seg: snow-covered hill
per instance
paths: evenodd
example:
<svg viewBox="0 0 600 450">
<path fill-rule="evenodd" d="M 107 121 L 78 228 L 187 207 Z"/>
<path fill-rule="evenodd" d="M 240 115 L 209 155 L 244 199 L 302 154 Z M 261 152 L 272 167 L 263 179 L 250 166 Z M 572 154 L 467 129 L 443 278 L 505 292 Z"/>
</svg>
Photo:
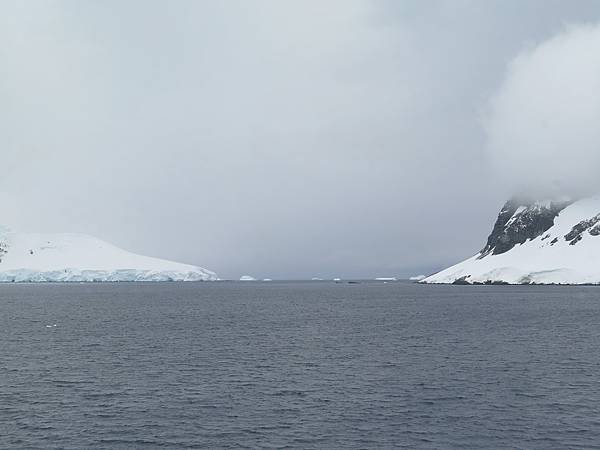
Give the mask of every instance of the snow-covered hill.
<svg viewBox="0 0 600 450">
<path fill-rule="evenodd" d="M 216 280 L 216 274 L 203 268 L 130 253 L 94 237 L 81 234 L 55 234 L 17 233 L 4 230 L 0 234 L 0 282 L 94 282 L 117 281 L 193 281 Z"/>
<path fill-rule="evenodd" d="M 596 196 L 571 202 L 567 200 L 539 202 L 528 202 L 513 200 L 506 203 L 501 212 L 485 247 L 480 252 L 469 259 L 424 279 L 422 283 L 445 283 L 468 284 L 480 283 L 539 284 L 600 284 L 600 197 Z"/>
</svg>

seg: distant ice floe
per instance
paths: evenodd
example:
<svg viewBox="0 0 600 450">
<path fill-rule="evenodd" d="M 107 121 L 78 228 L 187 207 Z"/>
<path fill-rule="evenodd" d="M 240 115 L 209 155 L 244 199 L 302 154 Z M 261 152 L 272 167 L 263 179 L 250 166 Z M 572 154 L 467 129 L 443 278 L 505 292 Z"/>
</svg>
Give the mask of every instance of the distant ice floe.
<svg viewBox="0 0 600 450">
<path fill-rule="evenodd" d="M 240 277 L 240 281 L 257 281 L 257 279 L 249 275 L 244 275 Z"/>
<path fill-rule="evenodd" d="M 395 277 L 379 277 L 375 278 L 375 281 L 397 281 L 397 278 Z"/>
</svg>

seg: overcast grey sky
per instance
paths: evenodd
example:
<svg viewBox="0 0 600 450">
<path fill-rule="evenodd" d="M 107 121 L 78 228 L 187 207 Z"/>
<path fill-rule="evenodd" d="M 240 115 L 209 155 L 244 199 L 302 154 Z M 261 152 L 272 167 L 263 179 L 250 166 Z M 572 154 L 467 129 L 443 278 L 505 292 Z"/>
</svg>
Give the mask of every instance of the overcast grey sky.
<svg viewBox="0 0 600 450">
<path fill-rule="evenodd" d="M 513 130 L 527 127 L 528 116 L 511 121 L 531 86 L 537 86 L 537 74 L 552 73 L 571 52 L 559 39 L 574 26 L 589 45 L 589 54 L 600 54 L 593 32 L 580 27 L 600 22 L 600 1 L 503 0 L 360 1 L 350 0 L 104 1 L 0 0 L 0 149 L 3 176 L 0 182 L 1 222 L 20 231 L 72 231 L 92 234 L 132 251 L 201 265 L 233 279 L 243 274 L 275 278 L 326 276 L 401 276 L 430 272 L 473 254 L 482 247 L 500 206 L 513 188 L 498 172 L 498 161 L 517 166 L 522 146 L 533 142 L 530 137 L 511 140 Z M 536 141 L 534 159 L 544 154 L 544 143 Z M 586 120 L 598 112 L 593 106 L 583 111 Z M 576 68 L 587 52 L 567 64 Z M 538 88 L 535 98 L 545 98 L 546 89 Z"/>
</svg>

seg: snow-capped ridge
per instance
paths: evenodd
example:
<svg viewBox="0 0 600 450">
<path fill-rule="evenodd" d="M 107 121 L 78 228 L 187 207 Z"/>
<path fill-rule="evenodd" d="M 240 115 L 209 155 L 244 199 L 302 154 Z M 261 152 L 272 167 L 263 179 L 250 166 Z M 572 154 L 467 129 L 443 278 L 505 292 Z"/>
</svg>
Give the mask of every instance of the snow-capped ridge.
<svg viewBox="0 0 600 450">
<path fill-rule="evenodd" d="M 600 284 L 600 268 L 597 263 L 600 252 L 600 196 L 595 196 L 574 201 L 569 200 L 536 202 L 524 204 L 511 200 L 504 205 L 485 246 L 479 253 L 462 262 L 424 279 L 421 283 L 488 284 Z"/>
<path fill-rule="evenodd" d="M 506 202 L 500 212 L 485 246 L 481 251 L 479 258 L 483 258 L 490 254 L 500 254 L 508 251 L 516 245 L 535 238 L 543 233 L 553 225 L 555 217 L 566 207 L 570 204 L 571 200 L 552 201 L 554 200 L 534 201 L 526 199 L 514 198 Z"/>
</svg>

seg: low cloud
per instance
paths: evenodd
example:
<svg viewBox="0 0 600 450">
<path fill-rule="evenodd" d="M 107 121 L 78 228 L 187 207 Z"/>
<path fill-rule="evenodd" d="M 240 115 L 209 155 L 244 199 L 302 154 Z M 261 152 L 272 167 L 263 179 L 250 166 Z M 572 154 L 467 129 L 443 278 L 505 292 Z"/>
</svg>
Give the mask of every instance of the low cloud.
<svg viewBox="0 0 600 450">
<path fill-rule="evenodd" d="M 260 278 L 398 276 L 431 272 L 479 250 L 507 193 L 492 185 L 480 118 L 482 106 L 502 82 L 506 65 L 529 41 L 542 42 L 561 30 L 565 22 L 600 21 L 600 4 L 597 0 L 461 1 L 268 0 L 215 2 L 127 0 L 84 1 L 4 0 L 0 2 L 0 223 L 21 231 L 72 231 L 92 234 L 134 252 L 205 266 L 227 279 L 249 273 Z M 532 92 L 548 102 L 547 91 L 534 72 L 531 83 L 520 75 L 549 43 L 526 52 L 513 64 L 487 124 L 495 154 L 511 170 L 522 161 L 521 148 L 545 149 L 540 158 L 528 152 L 533 161 L 553 161 L 545 145 L 514 145 L 513 120 L 536 137 L 541 133 L 516 113 Z M 578 163 L 573 147 L 586 156 L 586 146 L 562 145 L 557 170 Z M 568 51 L 553 60 L 559 68 L 581 76 L 578 59 Z M 585 132 L 596 133 L 593 110 L 574 122 Z M 539 167 L 522 162 L 525 174 L 540 173 Z M 588 87 L 582 102 L 599 91 Z M 587 29 L 577 29 L 575 34 L 595 34 Z M 588 60 L 598 57 L 592 44 Z M 583 144 L 599 141 L 582 135 Z M 514 82 L 523 82 L 516 96 Z M 561 66 L 566 57 L 578 60 Z"/>
<path fill-rule="evenodd" d="M 600 163 L 600 25 L 569 26 L 556 36 L 520 53 L 510 64 L 503 82 L 491 102 L 489 113 L 485 121 L 488 140 L 488 152 L 493 164 L 503 182 L 517 189 L 547 190 L 577 192 L 600 189 L 600 179 L 597 169 Z"/>
</svg>

